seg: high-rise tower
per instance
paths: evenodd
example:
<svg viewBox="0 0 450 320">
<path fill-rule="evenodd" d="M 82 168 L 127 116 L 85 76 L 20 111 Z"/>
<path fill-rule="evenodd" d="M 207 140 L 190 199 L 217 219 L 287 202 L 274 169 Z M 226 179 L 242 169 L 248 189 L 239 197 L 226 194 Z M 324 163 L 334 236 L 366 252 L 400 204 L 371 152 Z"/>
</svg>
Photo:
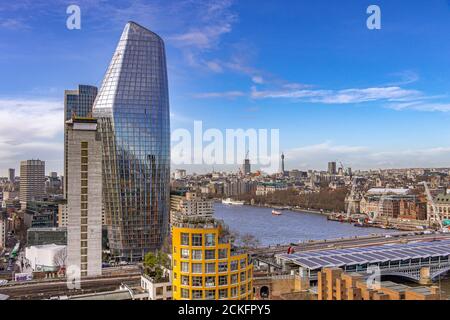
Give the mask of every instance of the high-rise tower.
<svg viewBox="0 0 450 320">
<path fill-rule="evenodd" d="M 68 217 L 67 228 L 67 267 L 76 266 L 80 272 L 80 276 L 101 276 L 102 267 L 102 169 L 101 139 L 97 134 L 97 119 L 74 117 L 67 122 L 67 166 L 68 170 L 67 204 Z"/>
<path fill-rule="evenodd" d="M 99 130 L 103 144 L 103 198 L 111 252 L 114 256 L 129 259 L 140 258 L 148 251 L 160 248 L 167 234 L 170 200 L 170 132 L 168 86 L 164 42 L 158 35 L 133 22 L 129 22 L 125 27 L 104 79 L 93 109 L 94 116 L 98 118 Z"/>
<path fill-rule="evenodd" d="M 97 95 L 98 88 L 94 86 L 84 85 L 79 85 L 77 90 L 65 90 L 64 95 L 64 164 L 64 183 L 63 187 L 64 193 L 65 198 L 67 199 L 67 185 L 68 181 L 67 176 L 68 176 L 67 167 L 67 143 L 68 126 L 66 122 L 71 119 L 73 115 L 80 117 L 87 117 L 92 111 L 93 104 Z"/>
<path fill-rule="evenodd" d="M 336 162 L 328 162 L 328 174 L 333 175 L 335 175 L 337 173 L 336 166 Z"/>
<path fill-rule="evenodd" d="M 9 182 L 13 184 L 15 181 L 15 169 L 13 168 L 9 168 L 8 171 L 9 178 Z"/>
<path fill-rule="evenodd" d="M 285 174 L 285 170 L 284 159 L 285 157 L 283 152 L 281 155 L 281 161 L 282 159 L 281 166 L 281 174 L 283 175 Z"/>
<path fill-rule="evenodd" d="M 20 194 L 19 198 L 23 208 L 26 207 L 26 204 L 31 201 L 40 201 L 44 199 L 45 193 L 45 162 L 40 160 L 28 160 L 20 162 Z"/>
</svg>

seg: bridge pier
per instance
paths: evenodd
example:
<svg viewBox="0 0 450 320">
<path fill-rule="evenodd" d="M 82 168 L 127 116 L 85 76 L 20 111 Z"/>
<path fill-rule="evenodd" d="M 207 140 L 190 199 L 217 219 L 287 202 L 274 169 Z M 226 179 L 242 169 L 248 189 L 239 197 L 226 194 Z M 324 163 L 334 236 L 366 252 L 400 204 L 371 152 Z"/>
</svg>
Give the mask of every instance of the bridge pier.
<svg viewBox="0 0 450 320">
<path fill-rule="evenodd" d="M 427 285 L 432 284 L 431 271 L 430 267 L 426 266 L 427 267 L 423 267 L 420 269 L 419 284 L 423 285 Z"/>
</svg>

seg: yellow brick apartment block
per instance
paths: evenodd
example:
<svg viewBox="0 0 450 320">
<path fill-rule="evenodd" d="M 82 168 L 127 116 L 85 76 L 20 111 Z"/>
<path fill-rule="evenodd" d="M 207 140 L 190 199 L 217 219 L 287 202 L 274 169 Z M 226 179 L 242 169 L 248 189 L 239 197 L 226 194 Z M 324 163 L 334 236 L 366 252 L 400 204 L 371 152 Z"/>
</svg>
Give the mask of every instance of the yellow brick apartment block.
<svg viewBox="0 0 450 320">
<path fill-rule="evenodd" d="M 253 266 L 247 253 L 237 252 L 231 245 L 227 237 L 223 237 L 221 224 L 216 222 L 195 224 L 185 224 L 174 226 L 172 230 L 173 270 L 173 300 L 249 300 L 253 298 L 253 282 Z"/>
</svg>

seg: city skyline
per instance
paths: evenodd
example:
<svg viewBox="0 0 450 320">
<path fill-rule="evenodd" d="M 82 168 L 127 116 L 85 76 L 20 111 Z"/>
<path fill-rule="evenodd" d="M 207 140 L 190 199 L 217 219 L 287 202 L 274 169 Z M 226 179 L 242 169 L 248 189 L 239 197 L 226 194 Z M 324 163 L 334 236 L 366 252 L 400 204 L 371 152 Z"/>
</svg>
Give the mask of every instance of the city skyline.
<svg viewBox="0 0 450 320">
<path fill-rule="evenodd" d="M 340 161 L 354 169 L 420 167 L 446 167 L 450 156 L 450 145 L 441 139 L 450 133 L 447 124 L 450 107 L 448 92 L 449 82 L 446 78 L 450 67 L 447 53 L 450 8 L 447 1 L 437 1 L 434 7 L 424 7 L 416 3 L 408 3 L 407 11 L 401 3 L 378 2 L 382 13 L 382 26 L 380 30 L 368 30 L 366 26 L 366 8 L 371 3 L 351 1 L 342 5 L 319 1 L 313 4 L 302 1 L 290 3 L 289 14 L 281 4 L 272 1 L 259 6 L 253 1 L 197 1 L 186 14 L 187 1 L 163 3 L 156 1 L 125 2 L 119 6 L 108 2 L 96 7 L 97 1 L 79 1 L 82 23 L 80 30 L 68 30 L 65 25 L 67 3 L 56 0 L 46 4 L 25 2 L 20 6 L 3 4 L 0 16 L 3 27 L 0 34 L 6 41 L 14 39 L 14 45 L 2 46 L 0 66 L 4 72 L 0 94 L 0 170 L 5 173 L 8 168 L 17 168 L 20 160 L 38 158 L 46 161 L 48 171 L 63 172 L 63 91 L 81 84 L 99 86 L 122 25 L 129 20 L 134 20 L 160 34 L 167 42 L 172 130 L 180 128 L 192 129 L 194 120 L 203 120 L 205 128 L 217 128 L 223 131 L 228 128 L 280 128 L 280 148 L 286 156 L 286 169 L 324 169 L 329 161 Z M 186 169 L 198 172 L 211 171 L 212 167 L 204 165 Z M 264 22 L 267 12 L 271 12 L 277 28 Z M 215 166 L 216 170 L 234 170 L 242 164 L 240 160 L 234 167 Z M 23 48 L 31 43 L 35 49 L 31 54 Z M 33 70 L 33 77 L 23 77 L 28 70 Z M 35 18 L 27 18 L 30 13 L 36 13 Z"/>
</svg>

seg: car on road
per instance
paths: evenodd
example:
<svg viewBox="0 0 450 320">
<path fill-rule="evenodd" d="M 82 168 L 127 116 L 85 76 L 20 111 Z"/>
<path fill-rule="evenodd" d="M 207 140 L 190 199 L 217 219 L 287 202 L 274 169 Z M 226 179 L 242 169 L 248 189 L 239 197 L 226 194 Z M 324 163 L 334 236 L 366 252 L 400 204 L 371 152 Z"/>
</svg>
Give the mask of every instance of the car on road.
<svg viewBox="0 0 450 320">
<path fill-rule="evenodd" d="M 8 282 L 8 280 L 2 280 L 4 279 L 0 280 L 0 286 L 6 285 Z"/>
</svg>

